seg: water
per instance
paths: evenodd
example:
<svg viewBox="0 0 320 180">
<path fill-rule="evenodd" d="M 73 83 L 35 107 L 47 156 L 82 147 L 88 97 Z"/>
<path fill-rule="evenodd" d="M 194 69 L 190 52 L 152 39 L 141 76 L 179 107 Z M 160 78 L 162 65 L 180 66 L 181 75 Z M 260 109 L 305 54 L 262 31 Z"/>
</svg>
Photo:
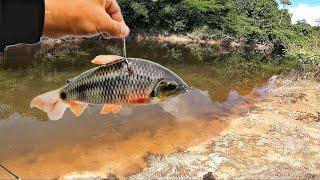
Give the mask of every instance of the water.
<svg viewBox="0 0 320 180">
<path fill-rule="evenodd" d="M 184 149 L 214 137 L 227 127 L 231 118 L 245 113 L 266 95 L 268 90 L 266 87 L 271 76 L 288 68 L 274 61 L 262 63 L 260 62 L 269 58 L 262 55 L 243 55 L 235 53 L 221 54 L 204 47 L 192 47 L 150 42 L 138 42 L 131 40 L 127 42 L 127 49 L 128 57 L 138 57 L 155 61 L 169 68 L 181 76 L 193 89 L 187 94 L 182 95 L 162 104 L 132 107 L 126 107 L 118 114 L 111 114 L 103 117 L 99 113 L 101 106 L 90 107 L 79 119 L 73 116 L 70 111 L 66 112 L 64 118 L 59 121 L 47 121 L 46 115 L 38 110 L 29 108 L 30 101 L 35 96 L 62 86 L 66 80 L 94 66 L 89 61 L 98 54 L 122 54 L 122 41 L 99 41 L 87 40 L 75 42 L 62 42 L 56 45 L 52 43 L 11 48 L 5 55 L 0 56 L 0 162 L 22 178 L 57 178 L 66 173 L 81 171 L 97 171 L 125 176 L 138 171 L 146 166 L 144 158 L 148 153 L 165 154 Z M 0 169 L 0 179 L 12 177 Z"/>
</svg>

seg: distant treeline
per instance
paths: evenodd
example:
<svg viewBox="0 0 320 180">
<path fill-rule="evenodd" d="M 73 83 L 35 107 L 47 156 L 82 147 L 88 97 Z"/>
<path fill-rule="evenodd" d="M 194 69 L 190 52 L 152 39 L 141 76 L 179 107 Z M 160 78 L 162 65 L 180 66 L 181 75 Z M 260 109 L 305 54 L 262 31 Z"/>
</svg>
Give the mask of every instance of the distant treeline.
<svg viewBox="0 0 320 180">
<path fill-rule="evenodd" d="M 304 21 L 301 21 L 296 24 L 291 24 L 291 16 L 287 9 L 279 9 L 279 4 L 274 0 L 119 0 L 125 19 L 130 28 L 134 30 L 146 30 L 147 32 L 162 33 L 166 34 L 171 33 L 184 33 L 195 37 L 204 35 L 208 38 L 220 38 L 225 36 L 229 36 L 235 38 L 241 38 L 258 42 L 267 43 L 277 41 L 294 46 L 303 46 L 313 44 L 319 44 L 320 40 L 320 28 L 311 26 Z"/>
</svg>

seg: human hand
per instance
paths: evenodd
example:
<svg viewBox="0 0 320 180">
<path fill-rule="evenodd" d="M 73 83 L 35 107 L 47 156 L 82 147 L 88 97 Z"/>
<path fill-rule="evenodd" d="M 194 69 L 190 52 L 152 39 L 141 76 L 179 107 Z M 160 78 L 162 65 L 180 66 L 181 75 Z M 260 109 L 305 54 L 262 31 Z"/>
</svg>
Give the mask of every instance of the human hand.
<svg viewBox="0 0 320 180">
<path fill-rule="evenodd" d="M 120 8 L 116 0 L 45 0 L 45 19 L 43 33 L 44 36 L 56 38 L 68 35 L 87 36 L 91 36 L 95 35 L 102 34 L 107 37 L 113 38 L 111 37 L 123 38 L 129 35 L 129 29 L 125 23 L 122 16 Z"/>
</svg>

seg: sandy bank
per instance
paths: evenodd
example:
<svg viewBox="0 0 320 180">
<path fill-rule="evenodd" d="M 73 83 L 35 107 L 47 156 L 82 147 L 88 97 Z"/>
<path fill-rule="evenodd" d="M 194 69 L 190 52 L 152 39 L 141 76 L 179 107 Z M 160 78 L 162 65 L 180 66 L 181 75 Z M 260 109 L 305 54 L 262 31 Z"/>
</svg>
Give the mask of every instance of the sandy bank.
<svg viewBox="0 0 320 180">
<path fill-rule="evenodd" d="M 298 178 L 309 179 L 311 178 L 320 179 L 320 155 L 319 151 L 320 145 L 320 83 L 313 80 L 301 80 L 297 81 L 287 80 L 282 80 L 278 82 L 280 87 L 276 93 L 268 98 L 264 102 L 257 104 L 255 110 L 248 112 L 245 116 L 233 120 L 228 128 L 216 139 L 183 152 L 177 153 L 162 157 L 154 155 L 148 157 L 149 167 L 140 173 L 129 177 L 130 179 L 187 178 L 201 178 L 210 171 L 218 179 L 232 178 L 255 179 L 285 179 Z"/>
</svg>

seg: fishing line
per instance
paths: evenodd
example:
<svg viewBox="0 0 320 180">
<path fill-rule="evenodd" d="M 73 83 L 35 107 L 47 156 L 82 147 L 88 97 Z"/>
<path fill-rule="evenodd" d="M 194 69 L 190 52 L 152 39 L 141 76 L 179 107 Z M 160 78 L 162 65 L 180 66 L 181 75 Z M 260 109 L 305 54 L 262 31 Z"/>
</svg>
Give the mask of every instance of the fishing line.
<svg viewBox="0 0 320 180">
<path fill-rule="evenodd" d="M 126 40 L 127 39 L 123 38 L 123 55 L 125 59 L 127 62 L 128 63 L 126 51 Z"/>
<path fill-rule="evenodd" d="M 129 65 L 129 62 L 127 58 L 126 47 L 126 40 L 127 39 L 123 38 L 123 56 L 125 59 L 127 66 L 127 70 L 128 68 L 129 75 L 132 74 L 132 71 Z"/>
<path fill-rule="evenodd" d="M 20 179 L 20 178 L 8 169 L 1 164 L 0 163 L 0 167 L 7 171 L 9 173 L 13 176 L 18 180 Z"/>
</svg>

